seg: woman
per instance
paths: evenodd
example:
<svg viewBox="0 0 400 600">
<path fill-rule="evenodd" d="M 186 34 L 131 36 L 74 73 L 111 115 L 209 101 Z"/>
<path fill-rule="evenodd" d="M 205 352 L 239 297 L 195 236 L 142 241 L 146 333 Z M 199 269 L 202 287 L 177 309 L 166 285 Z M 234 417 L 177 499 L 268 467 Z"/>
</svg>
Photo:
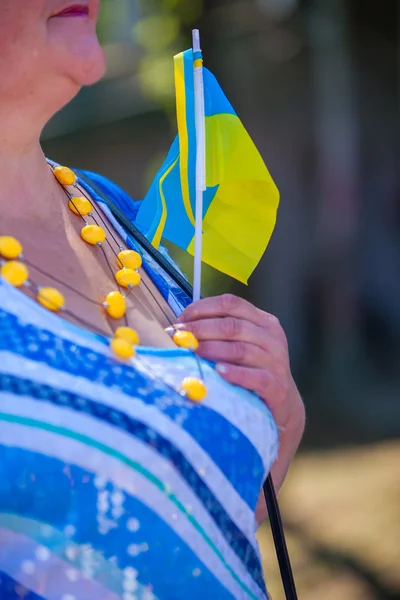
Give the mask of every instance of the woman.
<svg viewBox="0 0 400 600">
<path fill-rule="evenodd" d="M 286 338 L 276 318 L 233 296 L 209 298 L 193 304 L 157 258 L 152 257 L 126 230 L 110 211 L 110 206 L 134 221 L 135 205 L 123 191 L 103 178 L 85 173 L 76 183 L 71 172 L 45 160 L 38 139 L 47 121 L 83 87 L 96 81 L 104 74 L 104 58 L 95 31 L 100 1 L 36 0 L 2 0 L 0 7 L 0 162 L 1 190 L 0 250 L 1 266 L 0 291 L 0 593 L 1 599 L 115 600 L 205 598 L 267 598 L 254 532 L 256 519 L 262 521 L 267 513 L 259 492 L 271 466 L 276 489 L 280 489 L 304 429 L 304 408 L 290 372 Z"/>
</svg>

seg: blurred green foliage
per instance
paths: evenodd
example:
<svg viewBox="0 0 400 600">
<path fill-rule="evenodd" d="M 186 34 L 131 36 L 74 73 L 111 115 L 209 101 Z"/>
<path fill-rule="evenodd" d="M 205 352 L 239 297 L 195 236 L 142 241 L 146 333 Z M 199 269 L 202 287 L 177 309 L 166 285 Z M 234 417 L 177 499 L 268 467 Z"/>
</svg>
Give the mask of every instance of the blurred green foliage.
<svg viewBox="0 0 400 600">
<path fill-rule="evenodd" d="M 97 29 L 100 41 L 104 45 L 110 43 L 119 41 L 119 35 L 118 35 L 120 23 L 128 17 L 130 0 L 102 0 L 100 16 Z"/>
<path fill-rule="evenodd" d="M 141 0 L 139 4 L 141 9 L 141 15 L 133 27 L 132 34 L 134 42 L 142 50 L 142 56 L 139 65 L 139 81 L 144 95 L 162 104 L 168 111 L 174 104 L 174 87 L 171 75 L 171 57 L 184 49 L 187 42 L 182 34 L 183 24 L 188 28 L 202 12 L 202 0 L 193 0 L 189 3 L 184 0 L 159 0 L 147 1 Z"/>
<path fill-rule="evenodd" d="M 98 30 L 100 39 L 103 45 L 121 42 L 121 23 L 129 23 L 129 30 L 130 41 L 138 53 L 137 74 L 140 87 L 144 96 L 168 111 L 174 106 L 174 90 L 171 59 L 173 55 L 185 49 L 190 42 L 187 34 L 197 19 L 201 16 L 203 9 L 203 0 L 192 0 L 188 2 L 184 0 L 103 0 L 102 4 Z"/>
</svg>

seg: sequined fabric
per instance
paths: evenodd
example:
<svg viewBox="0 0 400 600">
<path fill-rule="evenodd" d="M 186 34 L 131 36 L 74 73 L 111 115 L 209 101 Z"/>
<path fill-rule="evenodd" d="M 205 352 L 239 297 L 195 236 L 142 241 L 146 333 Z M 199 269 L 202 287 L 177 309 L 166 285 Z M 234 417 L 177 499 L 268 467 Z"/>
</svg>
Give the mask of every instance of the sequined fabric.
<svg viewBox="0 0 400 600">
<path fill-rule="evenodd" d="M 207 596 L 215 600 L 267 598 L 255 532 L 255 508 L 263 481 L 277 453 L 277 430 L 270 413 L 255 396 L 225 383 L 208 362 L 202 364 L 209 393 L 205 402 L 195 406 L 173 390 L 185 375 L 197 374 L 197 365 L 188 351 L 139 349 L 138 356 L 131 364 L 118 363 L 112 356 L 106 340 L 70 324 L 48 312 L 0 279 L 0 600 L 144 600 L 202 600 Z M 145 255 L 145 267 L 177 313 L 191 300 Z M 120 189 L 101 179 L 102 184 L 122 208 L 128 201 Z M 136 246 L 124 233 L 129 247 Z"/>
</svg>

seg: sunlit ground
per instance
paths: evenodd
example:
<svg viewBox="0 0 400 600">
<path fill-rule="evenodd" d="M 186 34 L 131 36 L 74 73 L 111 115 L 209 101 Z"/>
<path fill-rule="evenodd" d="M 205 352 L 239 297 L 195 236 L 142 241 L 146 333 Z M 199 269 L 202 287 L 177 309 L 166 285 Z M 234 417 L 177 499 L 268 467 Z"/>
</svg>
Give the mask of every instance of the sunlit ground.
<svg viewBox="0 0 400 600">
<path fill-rule="evenodd" d="M 280 503 L 284 517 L 292 561 L 300 600 L 400 600 L 400 441 L 373 446 L 305 454 L 301 455 L 294 464 L 280 497 Z M 273 600 L 280 600 L 284 598 L 269 530 L 267 526 L 260 529 L 259 538 L 263 554 L 265 574 Z"/>
</svg>

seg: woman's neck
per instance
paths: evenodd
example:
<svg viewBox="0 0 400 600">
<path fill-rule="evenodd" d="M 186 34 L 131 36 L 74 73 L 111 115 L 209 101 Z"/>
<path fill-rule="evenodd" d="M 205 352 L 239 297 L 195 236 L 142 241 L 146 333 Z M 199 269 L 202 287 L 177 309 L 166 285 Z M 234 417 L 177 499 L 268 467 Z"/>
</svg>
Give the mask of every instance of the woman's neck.
<svg viewBox="0 0 400 600">
<path fill-rule="evenodd" d="M 39 142 L 19 147 L 10 143 L 3 139 L 0 143 L 0 207 L 2 222 L 7 223 L 8 219 L 14 220 L 18 218 L 27 220 L 41 218 L 46 222 L 46 217 L 52 218 L 49 202 L 53 196 L 60 196 L 60 191 L 49 168 Z"/>
<path fill-rule="evenodd" d="M 50 104 L 46 94 L 46 88 L 41 88 L 40 94 L 27 91 L 25 97 L 12 97 L 8 99 L 0 98 L 0 207 L 2 211 L 18 210 L 32 212 L 41 212 L 43 206 L 46 202 L 46 195 L 53 193 L 56 188 L 55 183 L 40 145 L 41 132 L 48 121 L 63 104 L 61 98 L 54 98 L 54 89 L 48 94 L 52 100 Z M 60 85 L 61 90 L 64 102 L 66 92 L 64 87 Z M 8 200 L 11 195 L 14 206 L 10 206 Z M 36 196 L 35 202 L 32 202 L 32 195 Z"/>
</svg>

